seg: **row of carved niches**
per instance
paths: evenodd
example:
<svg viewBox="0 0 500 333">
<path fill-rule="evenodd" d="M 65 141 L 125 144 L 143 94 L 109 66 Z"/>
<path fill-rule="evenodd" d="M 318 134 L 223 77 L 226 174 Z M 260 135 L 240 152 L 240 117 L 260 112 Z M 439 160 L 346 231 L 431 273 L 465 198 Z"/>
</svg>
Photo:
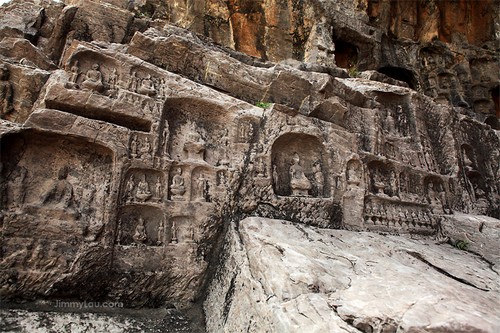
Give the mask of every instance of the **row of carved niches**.
<svg viewBox="0 0 500 333">
<path fill-rule="evenodd" d="M 386 200 L 382 198 L 367 197 L 365 200 L 364 219 L 365 225 L 370 229 L 376 229 L 381 231 L 426 232 L 433 233 L 436 229 L 435 219 L 430 209 L 424 205 L 404 204 L 397 202 Z"/>
<path fill-rule="evenodd" d="M 490 114 L 495 114 L 498 110 L 499 106 L 495 104 L 495 98 L 499 99 L 498 98 L 498 92 L 495 97 L 495 89 L 498 89 L 499 71 L 498 61 L 493 59 L 489 60 L 486 58 L 477 58 L 459 62 L 452 53 L 430 48 L 425 48 L 421 50 L 422 67 L 426 70 L 423 73 L 423 85 L 425 94 L 434 98 L 440 103 L 450 103 L 455 106 L 466 107 L 473 107 L 477 113 Z"/>
<path fill-rule="evenodd" d="M 66 69 L 69 74 L 68 81 L 65 86 L 70 89 L 79 89 L 92 91 L 112 97 L 120 96 L 133 104 L 141 103 L 144 99 L 139 98 L 141 95 L 156 99 L 164 99 L 167 95 L 167 87 L 165 79 L 157 76 L 153 71 L 143 67 L 124 67 L 114 59 L 92 52 L 80 52 L 70 59 Z M 123 90 L 121 94 L 118 93 Z"/>
<path fill-rule="evenodd" d="M 448 212 L 449 207 L 447 197 L 447 189 L 444 181 L 441 177 L 435 176 L 425 176 L 419 172 L 414 172 L 410 169 L 399 170 L 390 164 L 379 161 L 373 161 L 368 164 L 369 187 L 368 192 L 378 197 L 390 199 L 394 201 L 400 201 L 424 204 L 430 204 L 434 213 L 442 214 L 444 212 Z"/>
<path fill-rule="evenodd" d="M 36 229 L 40 229 L 41 234 L 54 233 L 63 238 L 69 237 L 73 232 L 75 236 L 93 237 L 98 234 L 104 223 L 109 199 L 112 175 L 112 153 L 103 147 L 83 141 L 55 136 L 42 135 L 29 132 L 3 137 L 1 142 L 2 174 L 2 208 L 12 212 L 10 227 L 19 230 L 26 230 L 29 235 Z M 14 216 L 22 216 L 22 228 L 18 226 Z M 77 223 L 66 223 L 69 221 L 77 221 Z"/>
<path fill-rule="evenodd" d="M 162 210 L 158 208 L 136 205 L 130 205 L 122 208 L 118 221 L 116 239 L 116 244 L 130 246 L 163 246 L 171 244 L 186 243 L 193 243 L 198 237 L 198 225 L 194 217 L 186 216 L 182 216 L 168 217 L 163 214 Z"/>
<path fill-rule="evenodd" d="M 275 194 L 279 196 L 328 197 L 331 195 L 331 181 L 328 176 L 328 159 L 323 145 L 316 136 L 296 133 L 287 133 L 278 138 L 273 144 L 271 154 L 273 187 Z"/>
<path fill-rule="evenodd" d="M 408 166 L 419 169 L 432 172 L 439 172 L 439 167 L 435 159 L 430 142 L 424 135 L 420 135 L 420 143 L 411 142 L 411 140 L 406 140 L 402 141 L 394 138 L 387 138 L 378 131 L 375 139 L 373 153 L 378 156 L 384 157 L 401 163 Z"/>
</svg>

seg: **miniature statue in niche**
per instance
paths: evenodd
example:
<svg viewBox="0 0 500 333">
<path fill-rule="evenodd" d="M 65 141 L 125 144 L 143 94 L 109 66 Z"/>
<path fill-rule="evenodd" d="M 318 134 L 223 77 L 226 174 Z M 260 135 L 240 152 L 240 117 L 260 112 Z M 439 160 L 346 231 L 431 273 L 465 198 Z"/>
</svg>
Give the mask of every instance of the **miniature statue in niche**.
<svg viewBox="0 0 500 333">
<path fill-rule="evenodd" d="M 158 120 L 154 120 L 152 123 L 151 130 L 151 134 L 153 137 L 153 142 L 152 146 L 153 148 L 153 152 L 156 152 L 159 148 L 159 144 L 158 146 L 159 140 L 159 131 L 158 133 L 159 127 L 159 122 Z"/>
<path fill-rule="evenodd" d="M 387 110 L 387 114 L 385 123 L 386 127 L 386 130 L 388 134 L 395 134 L 395 121 L 391 111 L 389 110 Z"/>
<path fill-rule="evenodd" d="M 80 73 L 80 69 L 79 62 L 77 59 L 73 64 L 70 69 L 71 74 L 69 80 L 65 85 L 66 88 L 73 89 L 77 89 L 79 88 L 77 83 L 78 77 Z"/>
<path fill-rule="evenodd" d="M 136 92 L 138 88 L 139 79 L 138 79 L 136 71 L 133 71 L 131 76 L 129 80 L 128 89 L 133 92 Z"/>
<path fill-rule="evenodd" d="M 132 238 L 136 244 L 142 244 L 146 242 L 147 240 L 147 235 L 145 229 L 144 221 L 142 217 L 140 216 L 138 220 L 138 225 L 136 226 L 134 234 Z"/>
<path fill-rule="evenodd" d="M 315 180 L 318 194 L 319 197 L 322 197 L 324 192 L 324 176 L 321 167 L 320 161 L 317 161 L 314 165 L 313 167 L 314 175 Z"/>
<path fill-rule="evenodd" d="M 347 170 L 347 180 L 348 184 L 351 184 L 356 186 L 359 185 L 360 181 L 359 174 L 360 170 L 359 169 L 359 164 L 357 163 L 351 163 Z"/>
<path fill-rule="evenodd" d="M 149 97 L 156 95 L 156 91 L 152 80 L 151 79 L 151 75 L 148 74 L 142 81 L 140 86 L 137 90 L 137 92 L 141 94 L 151 96 Z"/>
<path fill-rule="evenodd" d="M 192 243 L 194 242 L 195 238 L 195 230 L 193 226 L 189 226 L 187 234 L 187 242 Z"/>
<path fill-rule="evenodd" d="M 165 243 L 165 224 L 163 218 L 160 222 L 158 229 L 157 241 L 157 245 L 161 245 Z"/>
<path fill-rule="evenodd" d="M 408 127 L 408 122 L 407 117 L 401 105 L 398 105 L 396 109 L 396 116 L 398 127 L 398 131 L 402 136 L 406 136 L 407 135 Z"/>
<path fill-rule="evenodd" d="M 114 68 L 109 77 L 108 80 L 107 79 L 109 89 L 114 90 L 116 89 L 117 82 L 118 78 L 118 76 L 116 68 Z"/>
<path fill-rule="evenodd" d="M 8 68 L 4 64 L 0 64 L 0 110 L 2 118 L 13 111 L 12 105 L 13 99 L 13 91 L 11 83 L 9 82 L 9 78 L 10 74 Z"/>
<path fill-rule="evenodd" d="M 161 177 L 158 177 L 155 186 L 155 199 L 160 202 L 161 202 L 162 198 L 162 188 Z"/>
<path fill-rule="evenodd" d="M 308 196 L 308 192 L 312 187 L 310 182 L 305 175 L 302 167 L 300 164 L 300 158 L 298 154 L 294 152 L 293 163 L 289 169 L 290 179 L 290 185 L 292 192 L 292 196 Z"/>
<path fill-rule="evenodd" d="M 135 134 L 132 138 L 130 145 L 130 150 L 132 159 L 133 158 L 137 158 L 138 156 L 138 142 L 137 137 Z"/>
<path fill-rule="evenodd" d="M 152 196 L 152 194 L 150 191 L 149 185 L 147 181 L 146 180 L 146 175 L 143 175 L 142 179 L 139 182 L 137 186 L 137 192 L 136 190 L 135 198 L 140 202 L 144 202 Z"/>
<path fill-rule="evenodd" d="M 127 203 L 130 203 L 132 200 L 134 196 L 135 184 L 134 176 L 132 175 L 131 175 L 129 180 L 128 180 L 126 188 L 123 199 L 126 200 Z"/>
<path fill-rule="evenodd" d="M 178 228 L 176 224 L 175 220 L 172 221 L 171 232 L 172 237 L 171 242 L 173 244 L 177 244 L 178 242 L 178 237 L 177 239 L 178 233 Z"/>
<path fill-rule="evenodd" d="M 205 142 L 199 133 L 195 131 L 193 131 L 189 133 L 186 143 L 184 145 L 184 149 L 187 153 L 188 157 L 187 156 L 188 160 L 204 160 Z"/>
<path fill-rule="evenodd" d="M 203 173 L 199 175 L 196 181 L 196 194 L 195 201 L 206 201 L 206 196 L 207 180 L 204 175 Z"/>
<path fill-rule="evenodd" d="M 145 141 L 141 146 L 139 150 L 140 156 L 143 159 L 145 159 L 149 157 L 151 152 L 151 145 L 148 138 L 146 136 Z"/>
<path fill-rule="evenodd" d="M 97 63 L 92 65 L 92 68 L 88 71 L 87 71 L 85 80 L 82 83 L 82 88 L 86 90 L 90 90 L 98 92 L 102 92 L 104 88 L 103 84 L 102 83 L 102 75 L 100 71 L 100 67 Z"/>
<path fill-rule="evenodd" d="M 395 171 L 393 170 L 391 170 L 390 177 L 390 188 L 393 197 L 397 197 L 398 195 L 398 191 L 399 187 L 397 183 L 397 176 Z"/>
<path fill-rule="evenodd" d="M 374 187 L 375 193 L 376 195 L 383 196 L 387 196 L 384 192 L 385 187 L 386 189 L 386 184 L 385 184 L 382 176 L 378 170 L 373 170 L 372 173 L 373 189 Z"/>
<path fill-rule="evenodd" d="M 272 174 L 273 172 L 273 178 L 275 186 L 275 191 L 278 185 L 279 179 L 279 178 L 276 165 L 274 164 L 273 163 L 272 170 L 273 168 Z"/>
<path fill-rule="evenodd" d="M 252 132 L 254 131 L 253 124 L 251 121 L 242 121 L 239 123 L 238 134 L 239 142 L 247 142 L 252 138 L 254 133 Z"/>
<path fill-rule="evenodd" d="M 176 174 L 174 175 L 172 179 L 172 183 L 170 187 L 171 195 L 172 200 L 177 201 L 184 201 L 184 197 L 183 196 L 185 192 L 184 179 L 182 176 L 182 171 L 181 167 L 176 169 Z"/>
<path fill-rule="evenodd" d="M 219 141 L 220 145 L 220 151 L 221 157 L 219 160 L 219 164 L 222 165 L 229 165 L 230 163 L 228 156 L 229 140 L 228 134 L 228 130 L 229 129 L 225 128 L 221 137 Z"/>
<path fill-rule="evenodd" d="M 167 121 L 165 121 L 165 122 L 162 133 L 162 140 L 163 150 L 163 154 L 169 157 L 168 150 L 169 129 L 169 125 Z"/>
<path fill-rule="evenodd" d="M 265 157 L 263 156 L 261 156 L 256 159 L 256 169 L 257 177 L 266 177 L 266 168 L 267 166 L 265 162 Z"/>
<path fill-rule="evenodd" d="M 159 90 L 158 97 L 162 98 L 166 97 L 166 92 L 165 88 L 166 82 L 164 78 L 161 78 L 159 82 Z"/>
<path fill-rule="evenodd" d="M 42 204 L 53 204 L 62 208 L 68 208 L 72 204 L 73 200 L 73 187 L 67 178 L 69 171 L 67 167 L 62 167 L 58 172 L 57 179 L 52 185 L 49 191 L 46 193 L 42 199 Z"/>
</svg>

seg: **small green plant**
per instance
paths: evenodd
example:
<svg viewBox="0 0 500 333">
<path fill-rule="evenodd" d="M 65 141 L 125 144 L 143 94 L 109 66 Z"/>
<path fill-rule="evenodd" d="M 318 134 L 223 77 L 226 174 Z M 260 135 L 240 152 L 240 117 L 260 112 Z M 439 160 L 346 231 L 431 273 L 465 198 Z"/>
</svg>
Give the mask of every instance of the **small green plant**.
<svg viewBox="0 0 500 333">
<path fill-rule="evenodd" d="M 350 77 L 358 77 L 360 73 L 361 74 L 356 65 L 356 64 L 351 61 L 349 61 L 349 64 L 347 66 L 347 72 L 348 72 Z"/>
<path fill-rule="evenodd" d="M 453 244 L 454 247 L 461 250 L 466 251 L 468 249 L 469 243 L 467 241 L 463 240 L 456 240 Z"/>
<path fill-rule="evenodd" d="M 360 73 L 357 68 L 356 66 L 353 66 L 348 68 L 348 73 L 350 77 L 354 78 L 359 77 Z"/>
<path fill-rule="evenodd" d="M 267 108 L 271 106 L 272 104 L 273 103 L 265 102 L 257 102 L 255 105 L 258 107 L 266 109 Z"/>
</svg>

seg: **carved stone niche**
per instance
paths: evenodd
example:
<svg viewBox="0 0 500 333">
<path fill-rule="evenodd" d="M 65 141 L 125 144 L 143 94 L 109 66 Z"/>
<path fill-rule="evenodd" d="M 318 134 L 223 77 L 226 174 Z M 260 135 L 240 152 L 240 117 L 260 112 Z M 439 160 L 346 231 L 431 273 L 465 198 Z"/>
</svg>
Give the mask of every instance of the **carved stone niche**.
<svg viewBox="0 0 500 333">
<path fill-rule="evenodd" d="M 433 213 L 436 214 L 441 214 L 446 211 L 448 206 L 448 202 L 443 180 L 441 178 L 434 176 L 429 176 L 424 179 L 424 187 L 427 201 L 430 205 Z"/>
<path fill-rule="evenodd" d="M 300 133 L 287 133 L 276 139 L 272 146 L 271 159 L 272 163 L 273 187 L 276 195 L 285 196 L 300 196 L 329 197 L 331 191 L 330 187 L 331 181 L 327 172 L 328 168 L 328 164 L 325 149 L 323 145 L 317 137 L 311 135 Z"/>
<path fill-rule="evenodd" d="M 4 225 L 3 236 L 39 237 L 46 239 L 58 239 L 62 240 L 87 238 L 94 239 L 102 230 L 106 222 L 104 218 L 111 189 L 113 154 L 109 149 L 82 139 L 69 138 L 50 134 L 40 134 L 28 131 L 21 133 L 2 137 L 0 150 L 2 163 L 1 208 L 8 223 Z"/>
<path fill-rule="evenodd" d="M 369 192 L 384 197 L 397 197 L 399 194 L 398 176 L 397 172 L 394 167 L 390 163 L 386 163 L 379 161 L 373 161 L 367 164 L 369 176 Z"/>
<path fill-rule="evenodd" d="M 122 204 L 157 204 L 162 202 L 166 193 L 165 178 L 162 172 L 156 170 L 146 169 L 130 169 L 127 173 L 122 183 L 121 200 Z"/>
<path fill-rule="evenodd" d="M 218 194 L 215 188 L 216 181 L 215 176 L 213 170 L 205 167 L 196 167 L 191 171 L 190 194 L 191 201 L 200 202 L 212 202 L 213 196 Z"/>
<path fill-rule="evenodd" d="M 66 70 L 69 74 L 69 79 L 66 84 L 66 88 L 87 90 L 99 93 L 103 93 L 111 97 L 116 97 L 118 89 L 121 85 L 121 66 L 116 63 L 115 59 L 110 58 L 98 53 L 85 51 L 76 53 L 66 64 Z"/>
<path fill-rule="evenodd" d="M 236 120 L 236 124 L 235 143 L 248 143 L 252 142 L 254 136 L 258 128 L 258 121 L 252 117 L 241 117 Z"/>
<path fill-rule="evenodd" d="M 127 76 L 126 89 L 133 92 L 146 96 L 153 98 L 161 98 L 165 97 L 165 79 L 157 77 L 155 73 L 144 68 L 135 66 L 131 68 Z"/>
<path fill-rule="evenodd" d="M 148 161 L 152 159 L 155 149 L 154 145 L 155 143 L 154 137 L 148 134 L 140 132 L 132 132 L 129 143 L 129 156 L 134 159 L 139 159 L 144 161 Z"/>
<path fill-rule="evenodd" d="M 346 179 L 348 187 L 348 188 L 359 187 L 364 187 L 364 177 L 363 166 L 360 160 L 356 159 L 352 159 L 347 162 L 346 175 Z"/>
<path fill-rule="evenodd" d="M 170 243 L 172 244 L 183 243 L 194 243 L 198 236 L 197 234 L 198 230 L 196 220 L 193 216 L 176 216 L 171 218 L 170 233 L 172 235 Z"/>
<path fill-rule="evenodd" d="M 122 208 L 118 215 L 117 227 L 115 244 L 120 245 L 149 246 L 160 246 L 169 244 L 172 239 L 171 226 L 171 222 L 166 219 L 161 209 L 155 207 L 136 205 L 129 205 Z"/>
</svg>

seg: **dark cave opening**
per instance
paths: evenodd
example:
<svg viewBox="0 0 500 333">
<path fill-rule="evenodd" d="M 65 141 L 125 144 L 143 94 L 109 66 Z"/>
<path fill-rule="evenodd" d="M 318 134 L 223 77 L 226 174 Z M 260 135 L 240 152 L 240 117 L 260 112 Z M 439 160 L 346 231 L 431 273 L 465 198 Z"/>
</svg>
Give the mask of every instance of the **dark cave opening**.
<svg viewBox="0 0 500 333">
<path fill-rule="evenodd" d="M 497 123 L 500 116 L 500 86 L 495 86 L 491 91 L 492 100 L 493 100 L 495 108 L 495 112 L 497 120 Z"/>
<path fill-rule="evenodd" d="M 490 116 L 486 118 L 484 122 L 488 125 L 493 129 L 498 130 L 500 130 L 500 123 L 499 119 L 495 116 Z"/>
<path fill-rule="evenodd" d="M 339 67 L 349 69 L 357 66 L 358 58 L 358 49 L 355 45 L 345 41 L 341 40 L 337 40 L 335 43 L 335 50 L 334 52 L 336 64 Z"/>
<path fill-rule="evenodd" d="M 417 85 L 417 82 L 415 77 L 413 73 L 409 70 L 399 67 L 387 66 L 379 69 L 377 71 L 390 77 L 396 80 L 406 82 L 411 89 L 415 89 Z"/>
</svg>

